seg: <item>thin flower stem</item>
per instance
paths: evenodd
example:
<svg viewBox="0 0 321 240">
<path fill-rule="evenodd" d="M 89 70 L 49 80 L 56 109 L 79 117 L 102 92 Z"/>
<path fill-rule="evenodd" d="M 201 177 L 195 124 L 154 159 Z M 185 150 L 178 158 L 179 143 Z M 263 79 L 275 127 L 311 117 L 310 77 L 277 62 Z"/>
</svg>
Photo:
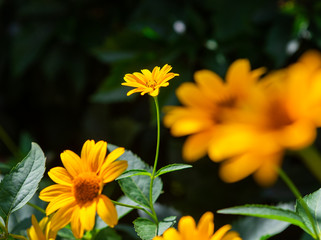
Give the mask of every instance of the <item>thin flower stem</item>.
<svg viewBox="0 0 321 240">
<path fill-rule="evenodd" d="M 311 145 L 311 146 L 308 147 L 297 152 L 306 166 L 317 179 L 321 182 L 321 171 L 320 173 L 321 165 L 321 156 L 320 154 L 315 147 Z"/>
<path fill-rule="evenodd" d="M 137 206 L 131 205 L 126 204 L 111 200 L 113 204 L 121 206 L 135 209 L 144 211 L 147 214 L 155 221 L 154 215 L 149 212 L 145 209 L 141 207 Z"/>
<path fill-rule="evenodd" d="M 153 169 L 151 177 L 150 188 L 149 194 L 149 198 L 150 208 L 154 216 L 153 220 L 154 219 L 157 226 L 158 226 L 158 220 L 157 215 L 154 208 L 153 201 L 153 187 L 157 165 L 159 152 L 160 138 L 160 121 L 159 106 L 157 96 L 156 96 L 154 97 L 153 97 L 155 104 L 156 109 L 157 127 L 157 140 L 156 151 Z"/>
<path fill-rule="evenodd" d="M 28 205 L 39 211 L 44 214 L 46 214 L 45 210 L 36 205 L 29 202 L 26 204 Z"/>
<path fill-rule="evenodd" d="M 303 199 L 301 194 L 292 181 L 287 175 L 281 168 L 277 168 L 279 175 L 283 180 L 295 196 L 298 200 L 300 204 L 301 204 L 309 219 L 309 220 L 311 223 L 316 239 L 320 240 L 316 229 L 315 222 L 309 209 L 306 203 Z"/>
</svg>

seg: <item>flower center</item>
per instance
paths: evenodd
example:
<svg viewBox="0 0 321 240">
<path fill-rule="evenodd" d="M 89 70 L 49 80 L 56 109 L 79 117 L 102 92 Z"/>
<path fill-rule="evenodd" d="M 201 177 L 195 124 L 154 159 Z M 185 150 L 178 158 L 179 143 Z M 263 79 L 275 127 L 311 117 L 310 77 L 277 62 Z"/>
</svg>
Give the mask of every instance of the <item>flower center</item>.
<svg viewBox="0 0 321 240">
<path fill-rule="evenodd" d="M 157 84 L 157 82 L 153 77 L 152 79 L 148 79 L 147 86 L 148 87 L 154 88 Z"/>
<path fill-rule="evenodd" d="M 275 101 L 272 101 L 268 109 L 267 110 L 267 122 L 266 127 L 272 130 L 278 130 L 282 129 L 282 128 L 292 124 L 294 122 L 289 115 L 285 107 L 282 103 L 282 102 L 278 100 L 273 100 Z"/>
<path fill-rule="evenodd" d="M 78 204 L 84 204 L 93 200 L 101 191 L 102 185 L 102 181 L 96 174 L 92 172 L 87 172 L 89 173 L 83 173 L 77 176 L 73 181 L 73 192 L 76 200 Z"/>
</svg>

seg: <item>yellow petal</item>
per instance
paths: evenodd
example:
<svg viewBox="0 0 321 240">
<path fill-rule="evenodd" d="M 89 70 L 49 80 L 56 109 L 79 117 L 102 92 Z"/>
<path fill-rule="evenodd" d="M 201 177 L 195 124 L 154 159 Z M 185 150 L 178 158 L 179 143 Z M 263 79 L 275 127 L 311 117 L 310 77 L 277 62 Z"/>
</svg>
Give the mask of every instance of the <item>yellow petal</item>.
<svg viewBox="0 0 321 240">
<path fill-rule="evenodd" d="M 55 198 L 62 194 L 67 193 L 71 193 L 72 190 L 70 186 L 67 186 L 59 184 L 56 184 L 49 186 L 44 189 L 40 192 L 39 197 L 41 200 L 49 202 L 53 200 Z"/>
<path fill-rule="evenodd" d="M 210 240 L 221 240 L 226 233 L 231 229 L 231 226 L 229 225 L 224 225 L 224 226 L 220 228 L 220 229 L 216 231 L 214 235 L 212 236 Z"/>
<path fill-rule="evenodd" d="M 95 144 L 95 145 L 91 150 L 89 155 L 88 162 L 89 165 L 91 169 L 91 171 L 96 172 L 101 166 L 105 159 L 105 158 L 107 151 L 107 142 L 103 141 L 100 141 Z"/>
<path fill-rule="evenodd" d="M 211 130 L 207 130 L 209 131 L 205 131 L 189 136 L 186 140 L 183 146 L 183 158 L 187 161 L 195 161 L 205 156 L 206 155 L 208 150 L 209 144 L 214 135 L 213 131 Z"/>
<path fill-rule="evenodd" d="M 72 205 L 73 204 L 66 206 L 65 207 L 58 210 L 53 216 L 51 220 L 51 223 L 52 231 L 57 231 L 62 228 L 66 226 L 71 220 L 72 214 L 74 210 L 75 206 L 74 204 Z"/>
<path fill-rule="evenodd" d="M 74 209 L 71 219 L 71 229 L 73 233 L 76 238 L 81 239 L 83 237 L 84 229 L 83 225 L 81 224 L 80 217 L 80 210 L 79 206 L 76 206 Z"/>
<path fill-rule="evenodd" d="M 211 236 L 213 235 L 214 229 L 214 221 L 213 223 L 214 216 L 212 212 L 205 212 L 200 219 L 198 224 L 197 227 L 198 233 L 206 239 Z"/>
<path fill-rule="evenodd" d="M 226 91 L 226 87 L 223 83 L 223 81 L 221 77 L 215 73 L 209 70 L 201 70 L 196 72 L 195 71 L 194 78 L 195 80 L 198 85 L 203 93 L 211 99 L 215 101 L 219 100 L 218 99 L 218 96 L 225 92 Z"/>
<path fill-rule="evenodd" d="M 102 167 L 102 170 L 109 166 L 109 164 L 110 164 L 121 156 L 125 151 L 125 149 L 121 147 L 119 147 L 115 149 L 107 155 L 106 159 Z"/>
<path fill-rule="evenodd" d="M 212 128 L 215 124 L 212 119 L 202 118 L 199 116 L 188 116 L 190 117 L 183 118 L 178 120 L 172 125 L 171 130 L 172 135 L 178 137 L 200 132 L 205 131 Z"/>
<path fill-rule="evenodd" d="M 114 227 L 118 222 L 117 212 L 115 207 L 108 197 L 104 196 L 106 195 L 101 194 L 98 199 L 97 206 L 97 212 L 103 221 L 111 227 Z"/>
<path fill-rule="evenodd" d="M 229 231 L 222 239 L 223 240 L 242 240 L 237 232 L 233 231 Z"/>
<path fill-rule="evenodd" d="M 226 161 L 221 164 L 219 174 L 223 181 L 227 182 L 229 183 L 238 181 L 248 176 L 257 170 L 261 164 L 261 160 L 258 155 L 256 155 L 252 153 L 248 153 L 237 157 L 235 157 Z"/>
<path fill-rule="evenodd" d="M 81 207 L 80 210 L 80 219 L 81 223 L 84 228 L 84 229 L 89 231 L 92 230 L 95 224 L 95 220 L 97 205 L 96 201 L 94 201 L 89 204 L 87 204 Z"/>
<path fill-rule="evenodd" d="M 63 164 L 66 169 L 71 176 L 76 177 L 81 171 L 81 167 L 83 163 L 78 155 L 73 152 L 69 150 L 65 150 L 60 156 Z"/>
<path fill-rule="evenodd" d="M 269 155 L 261 156 L 260 157 L 263 162 L 261 166 L 258 169 L 253 175 L 254 179 L 262 186 L 264 187 L 268 187 L 272 185 L 276 182 L 278 175 L 277 168 L 280 167 L 282 161 L 283 153 L 284 152 L 278 152 Z"/>
<path fill-rule="evenodd" d="M 57 210 L 66 206 L 68 206 L 75 203 L 75 199 L 72 193 L 64 193 L 53 199 L 48 205 L 46 209 L 46 214 L 49 215 Z"/>
<path fill-rule="evenodd" d="M 103 183 L 107 183 L 112 181 L 116 179 L 119 176 L 127 169 L 128 165 L 127 161 L 121 160 L 120 161 L 116 161 L 111 163 L 102 173 L 101 171 L 101 175 L 103 179 Z"/>
<path fill-rule="evenodd" d="M 250 73 L 251 68 L 250 63 L 247 59 L 238 59 L 231 64 L 226 74 L 226 82 L 230 85 L 236 88 L 241 86 L 245 84 L 248 87 L 248 83 L 252 83 L 253 79 L 251 78 L 249 73 Z"/>
<path fill-rule="evenodd" d="M 184 240 L 191 239 L 191 240 L 195 238 L 194 237 L 196 232 L 196 225 L 194 219 L 190 216 L 185 216 L 181 218 L 178 224 L 178 229 L 181 235 Z"/>
<path fill-rule="evenodd" d="M 163 237 L 164 240 L 185 240 L 177 231 L 177 230 L 173 228 L 170 228 L 164 232 Z"/>
<path fill-rule="evenodd" d="M 81 151 L 81 157 L 82 161 L 83 161 L 88 164 L 89 155 L 91 151 L 95 145 L 95 141 L 93 140 L 87 140 L 84 144 Z"/>
<path fill-rule="evenodd" d="M 176 94 L 178 98 L 182 104 L 191 107 L 193 107 L 205 109 L 211 109 L 215 107 L 213 101 L 204 95 L 204 94 L 194 83 L 188 82 L 184 82 L 186 83 L 181 84 L 179 88 L 177 88 L 176 93 Z"/>
<path fill-rule="evenodd" d="M 294 150 L 301 149 L 305 147 L 310 145 L 315 140 L 316 136 L 316 128 L 314 124 L 308 120 L 300 120 L 302 121 L 297 121 L 290 125 L 286 127 L 281 131 L 280 131 L 275 140 L 281 145 Z"/>
<path fill-rule="evenodd" d="M 209 156 L 212 160 L 216 162 L 221 161 L 225 159 L 245 152 L 249 150 L 257 140 L 257 135 L 254 129 L 245 125 L 228 125 L 217 128 L 217 132 L 211 143 L 209 147 Z"/>
<path fill-rule="evenodd" d="M 62 185 L 68 186 L 72 186 L 72 176 L 68 173 L 66 169 L 62 167 L 55 167 L 51 169 L 50 170 L 48 173 L 49 177 L 55 182 Z"/>
<path fill-rule="evenodd" d="M 29 231 L 30 237 L 30 239 L 35 240 L 39 240 L 37 239 L 41 240 L 46 238 L 45 237 L 41 228 L 39 225 L 39 224 L 35 216 L 33 214 L 31 218 L 32 224 L 32 226 Z"/>
</svg>

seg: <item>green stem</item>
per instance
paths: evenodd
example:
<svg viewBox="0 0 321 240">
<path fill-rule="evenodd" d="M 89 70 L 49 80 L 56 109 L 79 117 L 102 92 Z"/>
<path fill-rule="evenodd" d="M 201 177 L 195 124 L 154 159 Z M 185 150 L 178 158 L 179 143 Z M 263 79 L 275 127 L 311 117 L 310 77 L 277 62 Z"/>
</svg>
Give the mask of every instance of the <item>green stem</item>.
<svg viewBox="0 0 321 240">
<path fill-rule="evenodd" d="M 154 219 L 157 226 L 158 226 L 158 220 L 157 215 L 154 208 L 153 201 L 153 187 L 155 176 L 157 165 L 159 152 L 160 138 L 160 118 L 158 100 L 156 95 L 155 97 L 153 97 L 155 104 L 156 109 L 157 127 L 157 140 L 156 151 L 153 169 L 151 177 L 150 187 L 149 194 L 149 198 L 150 208 L 154 216 L 153 220 Z"/>
<path fill-rule="evenodd" d="M 320 154 L 315 147 L 311 145 L 311 146 L 308 147 L 299 151 L 297 151 L 303 161 L 306 166 L 315 177 L 321 182 L 321 170 L 320 172 L 321 166 L 321 156 Z"/>
<path fill-rule="evenodd" d="M 306 203 L 303 199 L 302 196 L 299 191 L 291 180 L 287 175 L 281 168 L 277 168 L 278 172 L 280 176 L 287 185 L 292 192 L 298 200 L 300 204 L 301 204 L 309 219 L 309 221 L 310 221 L 315 235 L 318 240 L 320 239 L 318 235 L 313 217 Z"/>
<path fill-rule="evenodd" d="M 0 138 L 6 146 L 16 158 L 20 158 L 22 155 L 19 149 L 12 140 L 0 124 Z"/>
<path fill-rule="evenodd" d="M 149 212 L 145 209 L 141 207 L 137 206 L 131 205 L 126 204 L 111 200 L 113 204 L 125 207 L 130 208 L 141 210 L 145 212 L 147 214 L 155 221 L 154 215 Z"/>
<path fill-rule="evenodd" d="M 46 214 L 45 210 L 36 205 L 33 204 L 29 202 L 26 204 L 28 205 L 39 211 L 44 214 Z"/>
</svg>

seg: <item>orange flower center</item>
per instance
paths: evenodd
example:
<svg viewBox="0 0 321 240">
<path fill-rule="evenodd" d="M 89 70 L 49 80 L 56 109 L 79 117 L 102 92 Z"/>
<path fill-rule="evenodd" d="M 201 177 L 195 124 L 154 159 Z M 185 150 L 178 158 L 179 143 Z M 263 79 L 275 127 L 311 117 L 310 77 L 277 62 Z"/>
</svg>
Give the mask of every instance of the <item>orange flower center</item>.
<svg viewBox="0 0 321 240">
<path fill-rule="evenodd" d="M 98 195 L 101 191 L 102 187 L 102 181 L 96 174 L 92 172 L 87 172 L 89 173 L 83 173 L 77 176 L 73 181 L 73 192 L 76 200 L 78 204 L 84 204 L 91 201 L 98 196 Z"/>
<path fill-rule="evenodd" d="M 153 78 L 154 79 L 148 79 L 147 83 L 147 87 L 149 87 L 153 88 L 157 85 L 157 81 Z"/>
<path fill-rule="evenodd" d="M 267 110 L 267 122 L 266 127 L 269 129 L 274 130 L 278 130 L 282 129 L 282 128 L 292 124 L 294 122 L 289 115 L 283 103 L 279 100 L 276 100 L 272 101 L 268 109 Z"/>
</svg>

